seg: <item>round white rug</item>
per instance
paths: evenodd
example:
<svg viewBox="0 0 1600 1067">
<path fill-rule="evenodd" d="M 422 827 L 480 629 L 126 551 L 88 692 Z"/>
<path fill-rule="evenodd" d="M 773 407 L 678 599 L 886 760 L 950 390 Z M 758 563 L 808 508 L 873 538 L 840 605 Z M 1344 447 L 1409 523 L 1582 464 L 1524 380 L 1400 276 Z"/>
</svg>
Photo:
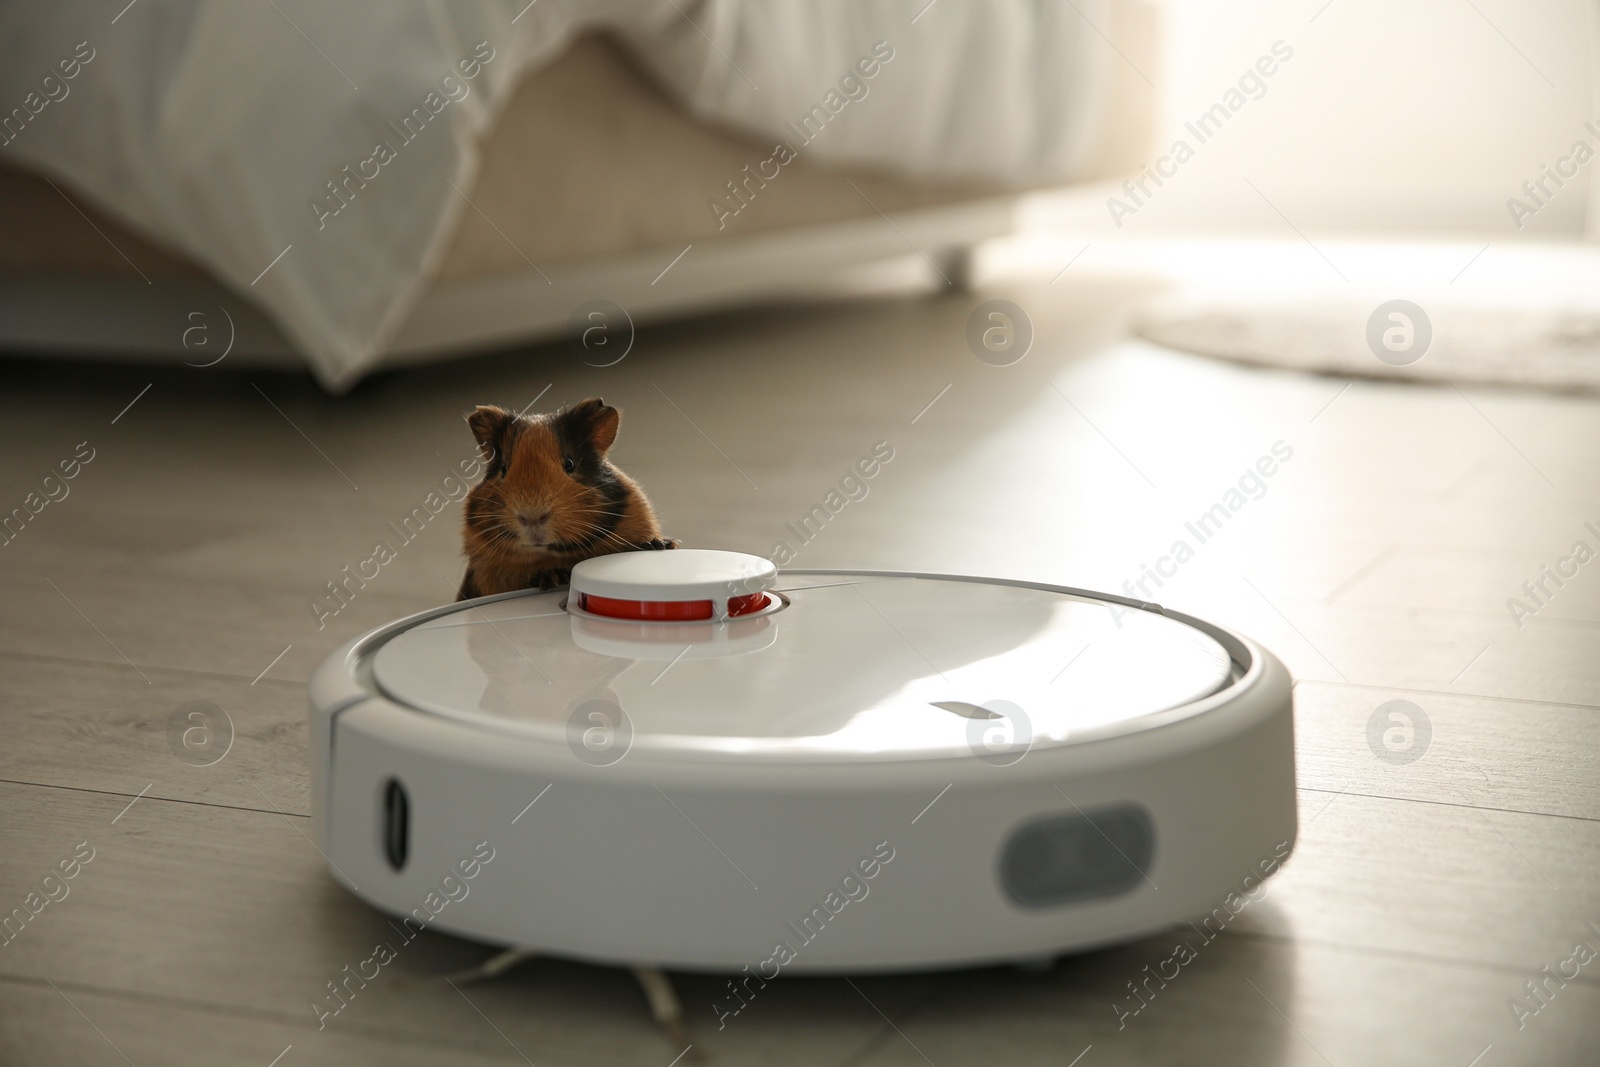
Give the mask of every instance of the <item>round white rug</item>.
<svg viewBox="0 0 1600 1067">
<path fill-rule="evenodd" d="M 1255 295 L 1182 292 L 1157 299 L 1140 313 L 1133 327 L 1139 337 L 1159 345 L 1238 362 L 1344 376 L 1533 387 L 1563 392 L 1600 393 L 1600 296 L 1540 304 L 1536 301 L 1496 303 L 1472 294 L 1421 294 L 1414 303 L 1393 292 L 1368 291 L 1358 296 L 1346 288 L 1313 295 L 1303 292 Z"/>
</svg>

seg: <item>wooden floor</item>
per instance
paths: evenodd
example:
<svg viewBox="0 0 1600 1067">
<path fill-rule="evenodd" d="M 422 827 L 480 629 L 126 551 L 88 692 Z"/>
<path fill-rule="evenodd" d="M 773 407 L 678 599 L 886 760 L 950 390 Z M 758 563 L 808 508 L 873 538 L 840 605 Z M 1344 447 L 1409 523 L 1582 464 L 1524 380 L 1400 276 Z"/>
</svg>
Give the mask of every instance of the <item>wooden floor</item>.
<svg viewBox="0 0 1600 1067">
<path fill-rule="evenodd" d="M 1584 1064 L 1600 1059 L 1600 959 L 1563 984 L 1540 973 L 1600 943 L 1600 565 L 1588 563 L 1519 626 L 1506 601 L 1600 528 L 1600 401 L 1535 394 L 1338 381 L 1238 368 L 1126 341 L 1119 326 L 1139 287 L 1087 279 L 983 294 L 771 309 L 644 331 L 622 364 L 594 370 L 558 346 L 388 376 L 334 401 L 300 378 L 213 370 L 0 365 L 0 512 L 10 512 L 84 441 L 94 457 L 0 554 L 0 914 L 66 886 L 0 950 L 0 1064 L 669 1064 L 680 1051 L 654 1029 L 626 972 L 544 960 L 458 992 L 443 977 L 486 959 L 488 948 L 429 932 L 321 1031 L 311 1005 L 341 968 L 368 956 L 386 920 L 335 885 L 310 840 L 304 683 L 321 656 L 368 627 L 449 599 L 460 574 L 454 514 L 439 517 L 322 629 L 309 603 L 473 451 L 462 415 L 478 402 L 551 405 L 599 393 L 626 411 L 616 459 L 648 487 L 671 533 L 691 544 L 767 552 L 786 539 L 802 564 L 979 572 L 1121 591 L 1280 441 L 1293 458 L 1151 598 L 1247 631 L 1276 651 L 1296 675 L 1301 834 L 1297 851 L 1261 900 L 1119 1029 L 1129 983 L 1172 952 L 1172 936 L 1063 960 L 1047 974 L 998 969 L 857 979 L 785 978 L 719 1032 L 714 977 L 679 976 L 697 1050 L 724 1064 L 852 1065 L 1373 1064 Z M 969 312 L 990 295 L 1022 304 L 1037 329 L 1032 352 L 1010 368 L 980 363 L 964 341 Z M 881 440 L 895 457 L 813 543 L 798 547 L 785 529 Z M 176 756 L 168 720 L 193 699 L 224 707 L 236 733 L 225 758 L 199 767 Z M 1381 760 L 1367 733 L 1374 712 L 1396 698 L 1423 709 L 1430 735 L 1408 764 Z M 65 883 L 44 880 L 83 841 L 94 855 Z"/>
</svg>

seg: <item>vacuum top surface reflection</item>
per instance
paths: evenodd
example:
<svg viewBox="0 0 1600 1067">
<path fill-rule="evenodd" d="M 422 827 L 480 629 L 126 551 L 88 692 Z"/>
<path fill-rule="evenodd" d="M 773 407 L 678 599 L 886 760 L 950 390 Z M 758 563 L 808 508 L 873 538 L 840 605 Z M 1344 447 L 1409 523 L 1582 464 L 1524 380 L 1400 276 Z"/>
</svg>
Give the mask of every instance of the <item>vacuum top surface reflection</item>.
<svg viewBox="0 0 1600 1067">
<path fill-rule="evenodd" d="M 772 614 L 723 622 L 637 623 L 595 618 L 567 612 L 565 589 L 459 608 L 400 632 L 377 649 L 372 664 L 375 683 L 388 697 L 412 709 L 565 745 L 586 708 L 620 708 L 629 721 L 633 747 L 782 759 L 937 758 L 1019 744 L 1059 744 L 1137 729 L 1142 718 L 1205 698 L 1228 685 L 1232 666 L 1228 652 L 1211 636 L 1172 618 L 1038 588 L 936 578 L 782 574 L 775 585 L 789 603 Z"/>
</svg>

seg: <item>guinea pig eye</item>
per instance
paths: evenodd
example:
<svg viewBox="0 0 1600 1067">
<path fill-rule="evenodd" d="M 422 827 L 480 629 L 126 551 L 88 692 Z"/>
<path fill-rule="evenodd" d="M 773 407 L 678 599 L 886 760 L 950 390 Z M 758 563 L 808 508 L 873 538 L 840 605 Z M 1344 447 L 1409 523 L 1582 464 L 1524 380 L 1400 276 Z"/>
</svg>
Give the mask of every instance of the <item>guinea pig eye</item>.
<svg viewBox="0 0 1600 1067">
<path fill-rule="evenodd" d="M 563 460 L 563 468 L 566 473 L 572 473 L 575 469 L 575 461 L 570 457 L 565 457 Z"/>
</svg>

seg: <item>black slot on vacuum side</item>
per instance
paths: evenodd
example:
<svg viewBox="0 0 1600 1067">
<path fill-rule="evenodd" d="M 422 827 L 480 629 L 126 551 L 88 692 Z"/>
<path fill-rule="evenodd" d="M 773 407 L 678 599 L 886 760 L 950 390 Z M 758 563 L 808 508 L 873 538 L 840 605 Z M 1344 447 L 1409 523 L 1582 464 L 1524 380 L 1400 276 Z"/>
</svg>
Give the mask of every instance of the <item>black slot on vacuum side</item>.
<svg viewBox="0 0 1600 1067">
<path fill-rule="evenodd" d="M 390 778 L 383 789 L 383 810 L 382 845 L 385 856 L 390 866 L 396 871 L 402 870 L 407 860 L 409 845 L 409 799 L 406 790 L 398 779 Z"/>
</svg>

